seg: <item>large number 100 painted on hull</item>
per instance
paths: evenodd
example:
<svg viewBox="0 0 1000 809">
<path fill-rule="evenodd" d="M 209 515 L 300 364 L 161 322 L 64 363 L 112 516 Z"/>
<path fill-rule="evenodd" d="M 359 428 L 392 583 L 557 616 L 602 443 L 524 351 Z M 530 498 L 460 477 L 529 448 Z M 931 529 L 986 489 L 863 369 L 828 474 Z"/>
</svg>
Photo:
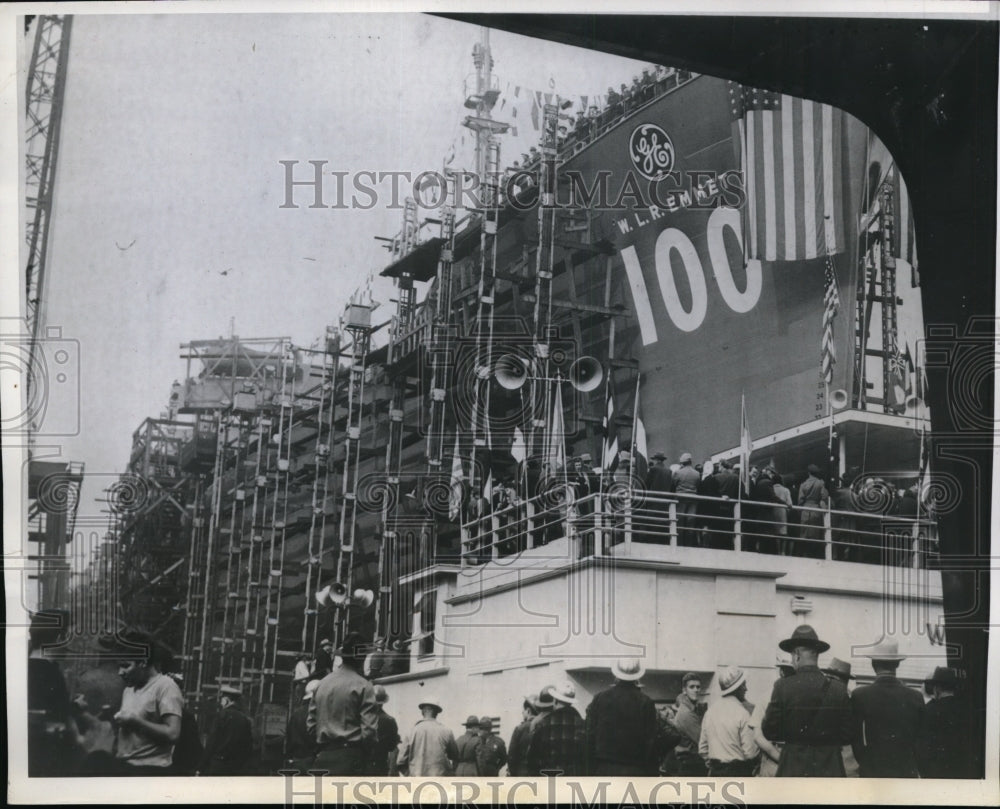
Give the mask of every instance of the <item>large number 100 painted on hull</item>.
<svg viewBox="0 0 1000 809">
<path fill-rule="evenodd" d="M 654 250 L 655 271 L 666 312 L 675 326 L 685 332 L 695 331 L 703 322 L 707 311 L 708 297 L 706 276 L 697 249 L 685 233 L 675 228 L 666 228 L 658 235 Z M 740 215 L 736 209 L 721 207 L 712 211 L 706 233 L 711 268 L 722 298 L 732 311 L 742 314 L 751 311 L 759 301 L 762 285 L 762 269 L 760 260 L 749 260 L 746 265 L 746 288 L 741 292 L 737 287 L 725 247 L 724 232 L 727 227 L 732 231 L 742 250 L 742 237 Z M 658 337 L 647 287 L 634 246 L 627 246 L 621 252 L 632 293 L 635 312 L 639 322 L 643 345 L 658 342 Z M 679 254 L 681 267 L 686 274 L 691 294 L 690 308 L 686 310 L 678 295 L 670 253 L 674 250 Z"/>
</svg>

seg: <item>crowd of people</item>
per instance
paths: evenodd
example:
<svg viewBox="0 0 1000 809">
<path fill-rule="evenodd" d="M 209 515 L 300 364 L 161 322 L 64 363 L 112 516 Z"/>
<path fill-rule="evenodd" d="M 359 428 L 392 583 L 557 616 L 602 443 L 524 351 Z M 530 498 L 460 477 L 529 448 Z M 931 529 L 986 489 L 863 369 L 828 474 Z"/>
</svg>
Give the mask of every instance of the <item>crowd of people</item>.
<svg viewBox="0 0 1000 809">
<path fill-rule="evenodd" d="M 768 698 L 749 694 L 744 671 L 733 666 L 718 673 L 715 694 L 706 702 L 707 677 L 694 671 L 683 676 L 676 700 L 658 705 L 642 690 L 645 670 L 641 659 L 622 658 L 611 665 L 612 686 L 594 695 L 583 711 L 573 682 L 558 682 L 522 698 L 521 719 L 506 743 L 496 732 L 496 717 L 469 715 L 459 736 L 440 720 L 447 703 L 429 692 L 419 702 L 420 717 L 401 734 L 399 720 L 387 713 L 388 691 L 364 674 L 370 646 L 359 633 L 349 633 L 326 669 L 315 671 L 300 686 L 301 697 L 288 719 L 281 773 L 321 772 L 347 776 L 477 777 L 522 776 L 828 777 L 973 778 L 979 771 L 977 742 L 968 733 L 971 717 L 956 670 L 940 667 L 923 683 L 930 702 L 895 676 L 903 657 L 891 640 L 869 649 L 874 681 L 851 690 L 851 665 L 835 658 L 821 669 L 817 659 L 831 647 L 804 624 L 777 645 L 788 656 L 777 660 L 778 677 Z M 167 650 L 145 633 L 127 632 L 117 636 L 120 676 L 124 685 L 118 710 L 104 704 L 95 712 L 80 693 L 70 700 L 59 665 L 40 652 L 65 630 L 66 613 L 38 613 L 31 632 L 28 678 L 30 776 L 137 776 L 262 774 L 252 764 L 253 722 L 243 709 L 241 689 L 226 685 L 218 687 L 218 710 L 205 742 L 183 696 Z"/>
<path fill-rule="evenodd" d="M 559 149 L 584 145 L 608 126 L 626 115 L 638 109 L 659 95 L 691 78 L 691 72 L 683 69 L 670 68 L 660 65 L 650 65 L 642 69 L 641 75 L 633 76 L 630 84 L 621 83 L 618 89 L 608 86 L 602 104 L 589 104 L 584 108 L 578 109 L 569 124 L 559 124 L 557 141 Z M 531 171 L 536 168 L 542 156 L 536 147 L 531 147 L 528 152 L 522 154 L 520 160 L 513 162 L 511 169 Z"/>
<path fill-rule="evenodd" d="M 744 478 L 739 463 L 729 460 L 694 464 L 691 453 L 683 452 L 676 463 L 668 466 L 666 454 L 657 451 L 643 474 L 629 452 L 622 451 L 611 474 L 594 468 L 590 454 L 571 457 L 564 468 L 544 475 L 540 464 L 531 460 L 515 475 L 497 475 L 490 490 L 469 501 L 464 518 L 474 536 L 467 546 L 470 562 L 486 562 L 496 549 L 498 557 L 522 552 L 529 546 L 543 545 L 565 534 L 567 519 L 574 519 L 585 542 L 592 547 L 596 540 L 588 522 L 597 509 L 592 495 L 602 495 L 603 519 L 594 518 L 594 530 L 610 533 L 612 544 L 622 540 L 626 519 L 634 541 L 667 545 L 675 528 L 679 545 L 732 550 L 738 529 L 743 551 L 817 558 L 826 557 L 826 520 L 829 512 L 831 555 L 835 560 L 910 565 L 912 544 L 908 535 L 895 550 L 886 546 L 883 520 L 933 520 L 931 504 L 919 502 L 917 483 L 900 488 L 877 476 L 866 477 L 853 468 L 838 480 L 827 481 L 814 463 L 799 473 L 780 474 L 773 465 L 752 466 Z M 671 526 L 670 507 L 675 508 L 676 526 Z"/>
<path fill-rule="evenodd" d="M 976 778 L 977 753 L 967 731 L 970 709 L 959 696 L 956 670 L 940 667 L 924 683 L 930 702 L 894 676 L 902 659 L 894 642 L 886 641 L 869 650 L 875 680 L 850 692 L 851 666 L 835 657 L 821 670 L 817 658 L 831 647 L 805 624 L 777 645 L 789 656 L 778 661 L 779 677 L 767 699 L 751 702 L 744 671 L 732 666 L 719 672 L 717 694 L 706 704 L 701 673 L 686 673 L 675 702 L 658 707 L 643 691 L 644 666 L 638 658 L 622 658 L 610 666 L 614 684 L 597 694 L 581 712 L 574 684 L 566 680 L 523 698 L 521 719 L 506 743 L 494 733 L 494 717 L 469 715 L 459 736 L 440 720 L 445 702 L 429 693 L 419 702 L 420 719 L 401 737 L 397 720 L 385 714 L 386 691 L 361 677 L 364 644 L 360 635 L 348 635 L 339 653 L 344 662 L 307 695 L 309 732 L 316 732 L 312 759 L 299 755 L 291 764 L 295 772 L 322 771 L 334 775 L 441 777 L 549 776 L 808 777 Z"/>
</svg>

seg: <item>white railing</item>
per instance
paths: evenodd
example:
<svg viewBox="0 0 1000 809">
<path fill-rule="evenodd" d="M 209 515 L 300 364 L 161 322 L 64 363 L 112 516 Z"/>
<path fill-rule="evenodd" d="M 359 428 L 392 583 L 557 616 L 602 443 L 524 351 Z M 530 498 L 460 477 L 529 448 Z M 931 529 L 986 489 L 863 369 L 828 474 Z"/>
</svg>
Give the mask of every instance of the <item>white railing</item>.
<svg viewBox="0 0 1000 809">
<path fill-rule="evenodd" d="M 937 554 L 937 534 L 935 521 L 860 511 L 842 511 L 676 493 L 666 494 L 627 489 L 575 498 L 562 486 L 549 492 L 468 520 L 462 524 L 462 565 L 471 565 L 520 554 L 564 537 L 571 539 L 574 559 L 609 554 L 631 556 L 634 544 L 701 547 L 712 549 L 919 568 L 927 566 L 927 558 Z"/>
</svg>

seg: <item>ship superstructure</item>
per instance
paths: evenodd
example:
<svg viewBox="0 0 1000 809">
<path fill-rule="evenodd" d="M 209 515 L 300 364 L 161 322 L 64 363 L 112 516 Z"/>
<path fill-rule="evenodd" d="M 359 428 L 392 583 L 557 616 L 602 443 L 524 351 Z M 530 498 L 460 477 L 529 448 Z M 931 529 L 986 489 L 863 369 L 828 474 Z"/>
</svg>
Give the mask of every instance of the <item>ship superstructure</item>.
<svg viewBox="0 0 1000 809">
<path fill-rule="evenodd" d="M 745 92 L 720 79 L 662 68 L 629 95 L 567 119 L 575 100 L 536 94 L 539 151 L 525 162 L 501 159 L 506 123 L 494 114 L 500 96 L 486 37 L 474 51 L 477 73 L 467 104 L 482 186 L 477 209 L 457 210 L 459 174 L 444 174 L 437 235 L 430 237 L 411 199 L 382 273 L 397 285 L 392 315 L 383 323 L 370 292 L 359 290 L 316 348 L 296 347 L 286 338 L 201 340 L 181 346 L 188 368 L 160 419 L 147 419 L 134 434 L 132 458 L 111 505 L 123 620 L 147 626 L 180 653 L 188 699 L 204 715 L 222 684 L 243 687 L 262 743 L 279 738 L 300 677 L 325 636 L 336 642 L 350 626 L 372 638 L 371 675 L 390 689 L 397 716 L 412 717 L 424 692 L 450 695 L 449 710 L 492 714 L 508 736 L 525 693 L 570 678 L 584 701 L 608 682 L 610 661 L 624 654 L 644 658 L 646 691 L 657 701 L 672 699 L 686 670 L 710 677 L 724 664 L 744 667 L 752 694 L 763 699 L 773 679 L 774 645 L 803 620 L 819 625 L 841 659 L 859 658 L 885 634 L 910 636 L 910 657 L 900 674 L 915 680 L 943 661 L 933 633 L 942 612 L 934 520 L 925 497 L 912 513 L 899 508 L 901 489 L 926 490 L 929 417 L 923 402 L 919 284 L 902 179 L 877 141 L 857 120 L 839 116 L 837 177 L 845 213 L 836 253 L 751 259 L 742 212 L 752 199 L 735 92 Z M 773 517 L 747 492 L 733 499 L 647 489 L 645 466 L 657 449 L 674 461 L 687 451 L 699 461 L 773 467 L 795 490 L 810 463 L 849 492 L 850 508 L 825 507 L 808 535 L 794 522 L 782 542 Z M 784 244 L 792 246 L 796 212 L 790 202 Z M 799 102 L 798 115 L 827 114 Z"/>
</svg>

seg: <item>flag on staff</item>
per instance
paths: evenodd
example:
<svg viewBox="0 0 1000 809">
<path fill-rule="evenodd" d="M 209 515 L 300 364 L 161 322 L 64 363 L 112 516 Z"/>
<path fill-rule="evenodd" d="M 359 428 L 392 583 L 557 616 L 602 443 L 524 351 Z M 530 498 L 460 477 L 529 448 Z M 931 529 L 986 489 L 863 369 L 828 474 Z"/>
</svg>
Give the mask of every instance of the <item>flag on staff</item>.
<svg viewBox="0 0 1000 809">
<path fill-rule="evenodd" d="M 839 311 L 840 302 L 838 286 L 832 260 L 828 255 L 826 262 L 823 323 L 821 366 L 823 379 L 828 386 L 832 383 L 833 373 L 833 367 L 836 362 L 836 350 L 834 342 L 834 321 Z"/>
<path fill-rule="evenodd" d="M 561 390 L 560 386 L 556 384 L 552 416 L 550 423 L 549 439 L 546 454 L 547 469 L 543 470 L 545 475 L 553 476 L 560 472 L 565 472 L 566 461 L 565 450 L 565 429 Z"/>
<path fill-rule="evenodd" d="M 637 378 L 635 399 L 632 444 L 633 474 L 641 480 L 645 480 L 648 464 L 648 455 L 646 431 L 640 414 L 640 378 Z"/>
<path fill-rule="evenodd" d="M 615 416 L 614 399 L 609 375 L 607 390 L 606 412 L 603 421 L 604 442 L 602 456 L 602 473 L 611 474 L 617 464 L 619 450 L 618 445 L 617 426 L 615 422 Z"/>
<path fill-rule="evenodd" d="M 894 208 L 892 243 L 893 256 L 907 262 L 916 270 L 918 266 L 916 250 L 916 244 L 912 214 L 907 188 L 898 167 L 894 165 L 892 171 L 892 184 Z"/>
<path fill-rule="evenodd" d="M 524 462 L 526 458 L 526 446 L 523 432 L 515 425 L 513 432 L 513 440 L 510 451 L 511 456 L 520 464 Z"/>
<path fill-rule="evenodd" d="M 842 169 L 843 165 L 844 113 L 828 105 L 729 82 L 734 144 L 743 173 L 747 197 L 744 215 L 744 247 L 746 258 L 773 261 L 805 260 L 840 252 L 845 249 Z"/>
<path fill-rule="evenodd" d="M 449 512 L 449 519 L 453 521 L 457 520 L 460 514 L 464 491 L 464 474 L 459 445 L 459 436 L 456 432 L 454 449 L 452 459 L 452 467 L 450 485 Z"/>
<path fill-rule="evenodd" d="M 741 397 L 741 429 L 740 452 L 740 486 L 741 492 L 749 492 L 749 474 L 750 458 L 752 451 L 752 443 L 749 430 L 747 416 L 744 393 Z"/>
</svg>

